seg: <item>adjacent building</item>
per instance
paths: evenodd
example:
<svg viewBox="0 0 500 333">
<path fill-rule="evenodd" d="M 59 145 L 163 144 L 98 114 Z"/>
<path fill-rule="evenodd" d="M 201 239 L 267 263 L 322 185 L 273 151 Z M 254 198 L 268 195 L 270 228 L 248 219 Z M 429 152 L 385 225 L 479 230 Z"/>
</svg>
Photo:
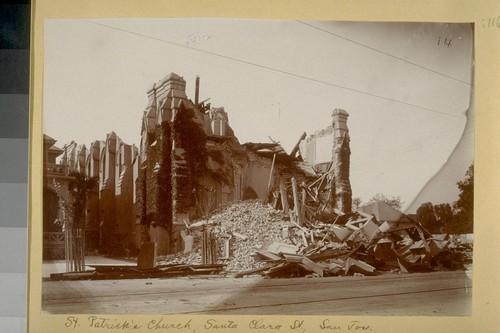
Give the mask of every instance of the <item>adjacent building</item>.
<svg viewBox="0 0 500 333">
<path fill-rule="evenodd" d="M 84 226 L 87 252 L 96 251 L 103 253 L 116 254 L 137 250 L 139 242 L 138 238 L 134 200 L 135 191 L 134 180 L 137 176 L 137 162 L 138 150 L 135 146 L 124 143 L 115 133 L 111 131 L 104 141 L 94 141 L 88 149 L 83 145 L 72 142 L 60 148 L 55 146 L 56 140 L 44 135 L 44 198 L 43 202 L 44 230 L 44 254 L 46 258 L 59 258 L 64 257 L 59 246 L 55 246 L 51 240 L 61 239 L 61 234 L 70 218 L 70 212 L 74 199 L 67 186 L 75 180 L 74 173 L 84 174 L 87 178 L 95 177 L 99 180 L 97 188 L 89 192 L 84 213 Z"/>
</svg>

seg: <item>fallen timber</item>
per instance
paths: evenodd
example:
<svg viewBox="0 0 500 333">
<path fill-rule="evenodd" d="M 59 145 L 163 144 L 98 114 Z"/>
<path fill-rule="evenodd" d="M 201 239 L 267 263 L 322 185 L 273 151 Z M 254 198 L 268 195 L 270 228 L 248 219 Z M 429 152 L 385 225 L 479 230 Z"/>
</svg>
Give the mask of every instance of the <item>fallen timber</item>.
<svg viewBox="0 0 500 333">
<path fill-rule="evenodd" d="M 343 214 L 332 209 L 330 205 L 322 205 L 321 209 L 329 214 L 308 216 L 301 227 L 293 218 L 294 214 L 287 215 L 271 206 L 255 202 L 248 201 L 236 203 L 202 223 L 198 222 L 189 227 L 190 232 L 196 239 L 210 228 L 216 240 L 225 240 L 224 252 L 223 259 L 218 261 L 226 264 L 224 272 L 237 278 L 249 275 L 259 275 L 268 278 L 345 276 L 370 276 L 382 274 L 405 274 L 409 273 L 464 269 L 464 265 L 471 262 L 471 245 L 458 243 L 451 235 L 433 235 L 426 231 L 419 223 L 412 220 L 402 213 L 383 203 L 354 212 Z M 189 260 L 191 264 L 197 251 L 195 246 L 192 253 L 168 258 L 164 258 L 164 262 Z M 321 185 L 321 180 L 315 183 Z M 229 239 L 227 235 L 234 236 Z"/>
<path fill-rule="evenodd" d="M 51 279 L 114 279 L 169 278 L 184 276 L 231 276 L 238 278 L 250 275 L 258 275 L 269 278 L 349 276 L 370 276 L 382 274 L 403 274 L 444 270 L 460 270 L 471 261 L 472 245 L 460 243 L 452 235 L 433 235 L 400 212 L 392 210 L 381 204 L 365 210 L 343 214 L 326 207 L 330 214 L 306 219 L 303 227 L 281 211 L 256 201 L 244 201 L 232 204 L 206 220 L 190 224 L 187 229 L 194 241 L 190 251 L 165 257 L 153 258 L 151 248 L 145 259 L 138 261 L 138 266 L 91 266 L 93 271 L 56 274 L 51 275 Z M 392 221 L 387 219 L 391 214 L 395 216 Z M 385 216 L 379 213 L 387 209 Z"/>
<path fill-rule="evenodd" d="M 140 268 L 130 265 L 88 265 L 94 269 L 81 272 L 56 273 L 50 275 L 50 279 L 55 281 L 60 280 L 97 280 L 120 279 L 134 279 L 157 278 L 167 278 L 183 276 L 216 274 L 220 273 L 224 265 L 222 264 L 198 265 L 192 265 L 173 264 L 169 265 L 162 265 L 151 268 Z"/>
<path fill-rule="evenodd" d="M 188 229 L 194 240 L 193 249 L 187 253 L 155 258 L 151 256 L 136 266 L 90 266 L 93 270 L 82 272 L 52 274 L 51 280 L 74 279 L 115 279 L 170 278 L 182 276 L 231 276 L 238 278 L 250 275 L 258 275 L 268 278 L 348 276 L 369 276 L 383 274 L 403 274 L 444 270 L 460 270 L 471 261 L 471 245 L 461 243 L 449 235 L 432 235 L 418 224 L 402 215 L 398 221 L 385 221 L 381 215 L 371 214 L 364 211 L 345 214 L 334 213 L 334 218 L 306 220 L 305 226 L 300 226 L 281 211 L 255 201 L 237 202 L 206 221 L 191 224 Z M 382 205 L 376 210 L 384 210 Z"/>
</svg>

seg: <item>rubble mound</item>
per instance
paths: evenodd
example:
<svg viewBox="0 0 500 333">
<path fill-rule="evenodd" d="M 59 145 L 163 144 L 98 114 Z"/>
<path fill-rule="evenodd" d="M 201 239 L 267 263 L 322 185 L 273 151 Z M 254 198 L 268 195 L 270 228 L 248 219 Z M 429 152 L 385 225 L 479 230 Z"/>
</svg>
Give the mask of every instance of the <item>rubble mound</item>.
<svg viewBox="0 0 500 333">
<path fill-rule="evenodd" d="M 256 201 L 243 201 L 230 204 L 208 218 L 191 224 L 187 229 L 193 240 L 193 248 L 187 253 L 164 257 L 160 264 L 199 264 L 206 265 L 223 264 L 227 273 L 236 273 L 235 278 L 258 273 L 269 278 L 276 277 L 370 275 L 389 273 L 409 273 L 464 269 L 464 264 L 470 263 L 464 246 L 450 235 L 432 235 L 417 222 L 413 221 L 403 214 L 386 214 L 386 218 L 361 211 L 336 215 L 334 222 L 317 220 L 306 221 L 306 225 L 300 225 L 293 220 L 293 214 L 286 216 L 283 212 Z M 379 203 L 377 205 L 390 212 L 396 211 Z"/>
<path fill-rule="evenodd" d="M 181 253 L 165 257 L 160 259 L 160 264 L 184 263 L 191 264 L 200 264 L 202 260 L 202 244 L 201 240 L 203 231 L 209 227 L 217 239 L 229 239 L 229 256 L 225 251 L 223 242 L 218 241 L 218 263 L 225 263 L 225 270 L 230 273 L 262 267 L 267 263 L 255 257 L 255 253 L 265 245 L 274 242 L 293 245 L 292 241 L 282 233 L 283 228 L 290 226 L 287 217 L 281 212 L 256 200 L 234 202 L 223 208 L 205 220 L 199 221 L 190 225 L 189 232 L 194 237 L 193 250 L 189 253 Z"/>
<path fill-rule="evenodd" d="M 257 251 L 267 244 L 274 242 L 278 242 L 288 244 L 292 244 L 288 237 L 283 237 L 282 231 L 283 227 L 287 226 L 287 222 L 283 220 L 284 216 L 282 212 L 274 209 L 257 201 L 244 201 L 233 204 L 224 211 L 211 217 L 211 219 L 218 227 L 214 228 L 214 234 L 218 237 L 224 234 L 230 235 L 229 245 L 230 244 L 229 258 L 225 260 L 226 267 L 226 271 L 233 272 L 252 269 L 260 267 L 265 263 L 258 261 L 254 256 Z"/>
</svg>

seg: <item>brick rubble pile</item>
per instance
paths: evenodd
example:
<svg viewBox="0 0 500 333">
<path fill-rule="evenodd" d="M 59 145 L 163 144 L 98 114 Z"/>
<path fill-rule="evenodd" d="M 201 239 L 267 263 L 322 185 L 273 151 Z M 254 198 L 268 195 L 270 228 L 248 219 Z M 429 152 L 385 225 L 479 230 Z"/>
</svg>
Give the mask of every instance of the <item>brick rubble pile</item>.
<svg viewBox="0 0 500 333">
<path fill-rule="evenodd" d="M 256 201 L 233 202 L 205 220 L 192 223 L 188 229 L 194 241 L 192 251 L 162 258 L 158 264 L 185 264 L 190 265 L 203 264 L 202 253 L 202 236 L 207 234 L 206 230 L 210 230 L 211 240 L 215 242 L 215 247 L 205 253 L 205 257 L 215 252 L 216 261 L 206 261 L 210 263 L 223 264 L 226 273 L 235 273 L 235 277 L 258 273 L 268 277 L 374 275 L 385 273 L 404 273 L 461 269 L 471 260 L 465 255 L 469 249 L 448 235 L 431 235 L 419 224 L 404 217 L 396 221 L 378 221 L 375 216 L 361 211 L 338 215 L 333 222 L 326 223 L 318 220 L 301 227 L 281 211 Z"/>
<path fill-rule="evenodd" d="M 234 202 L 205 220 L 194 223 L 190 229 L 190 233 L 194 238 L 193 251 L 187 254 L 181 253 L 161 258 L 159 264 L 183 263 L 188 264 L 201 264 L 201 233 L 204 228 L 210 228 L 217 238 L 222 235 L 231 235 L 229 259 L 222 259 L 217 262 L 225 264 L 225 272 L 235 272 L 257 268 L 262 266 L 266 263 L 255 258 L 254 254 L 263 246 L 272 242 L 276 242 L 293 245 L 291 239 L 283 234 L 283 228 L 291 226 L 282 211 L 276 210 L 255 200 L 247 201 Z M 219 258 L 224 255 L 223 242 L 219 241 Z"/>
</svg>

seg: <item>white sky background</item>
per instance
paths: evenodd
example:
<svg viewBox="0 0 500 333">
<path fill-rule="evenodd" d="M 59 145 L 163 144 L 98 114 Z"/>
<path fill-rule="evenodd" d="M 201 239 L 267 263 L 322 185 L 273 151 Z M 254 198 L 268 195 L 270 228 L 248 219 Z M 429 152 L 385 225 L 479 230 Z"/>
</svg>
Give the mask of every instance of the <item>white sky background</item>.
<svg viewBox="0 0 500 333">
<path fill-rule="evenodd" d="M 466 123 L 465 113 L 469 107 L 471 86 L 472 30 L 469 24 L 316 22 L 280 21 L 201 19 L 109 19 L 105 20 L 47 20 L 45 24 L 44 133 L 56 139 L 59 147 L 73 140 L 88 147 L 93 140 L 102 139 L 113 130 L 126 143 L 139 145 L 142 113 L 147 103 L 146 89 L 172 71 L 186 79 L 188 97 L 194 100 L 195 76 L 200 75 L 200 101 L 209 98 L 213 107 L 223 106 L 229 115 L 229 122 L 240 142 L 269 142 L 268 135 L 280 143 L 289 152 L 304 130 L 308 135 L 331 125 L 331 111 L 336 108 L 343 108 L 351 115 L 348 119 L 351 141 L 351 183 L 354 196 L 366 201 L 378 192 L 391 196 L 400 196 L 408 205 L 445 163 L 460 139 Z M 458 197 L 454 180 L 435 200 L 452 203 Z M 472 155 L 466 153 L 454 169 L 461 180 L 472 160 Z M 449 47 L 443 43 L 446 38 L 452 41 Z M 472 152 L 473 141 L 465 142 Z"/>
</svg>

